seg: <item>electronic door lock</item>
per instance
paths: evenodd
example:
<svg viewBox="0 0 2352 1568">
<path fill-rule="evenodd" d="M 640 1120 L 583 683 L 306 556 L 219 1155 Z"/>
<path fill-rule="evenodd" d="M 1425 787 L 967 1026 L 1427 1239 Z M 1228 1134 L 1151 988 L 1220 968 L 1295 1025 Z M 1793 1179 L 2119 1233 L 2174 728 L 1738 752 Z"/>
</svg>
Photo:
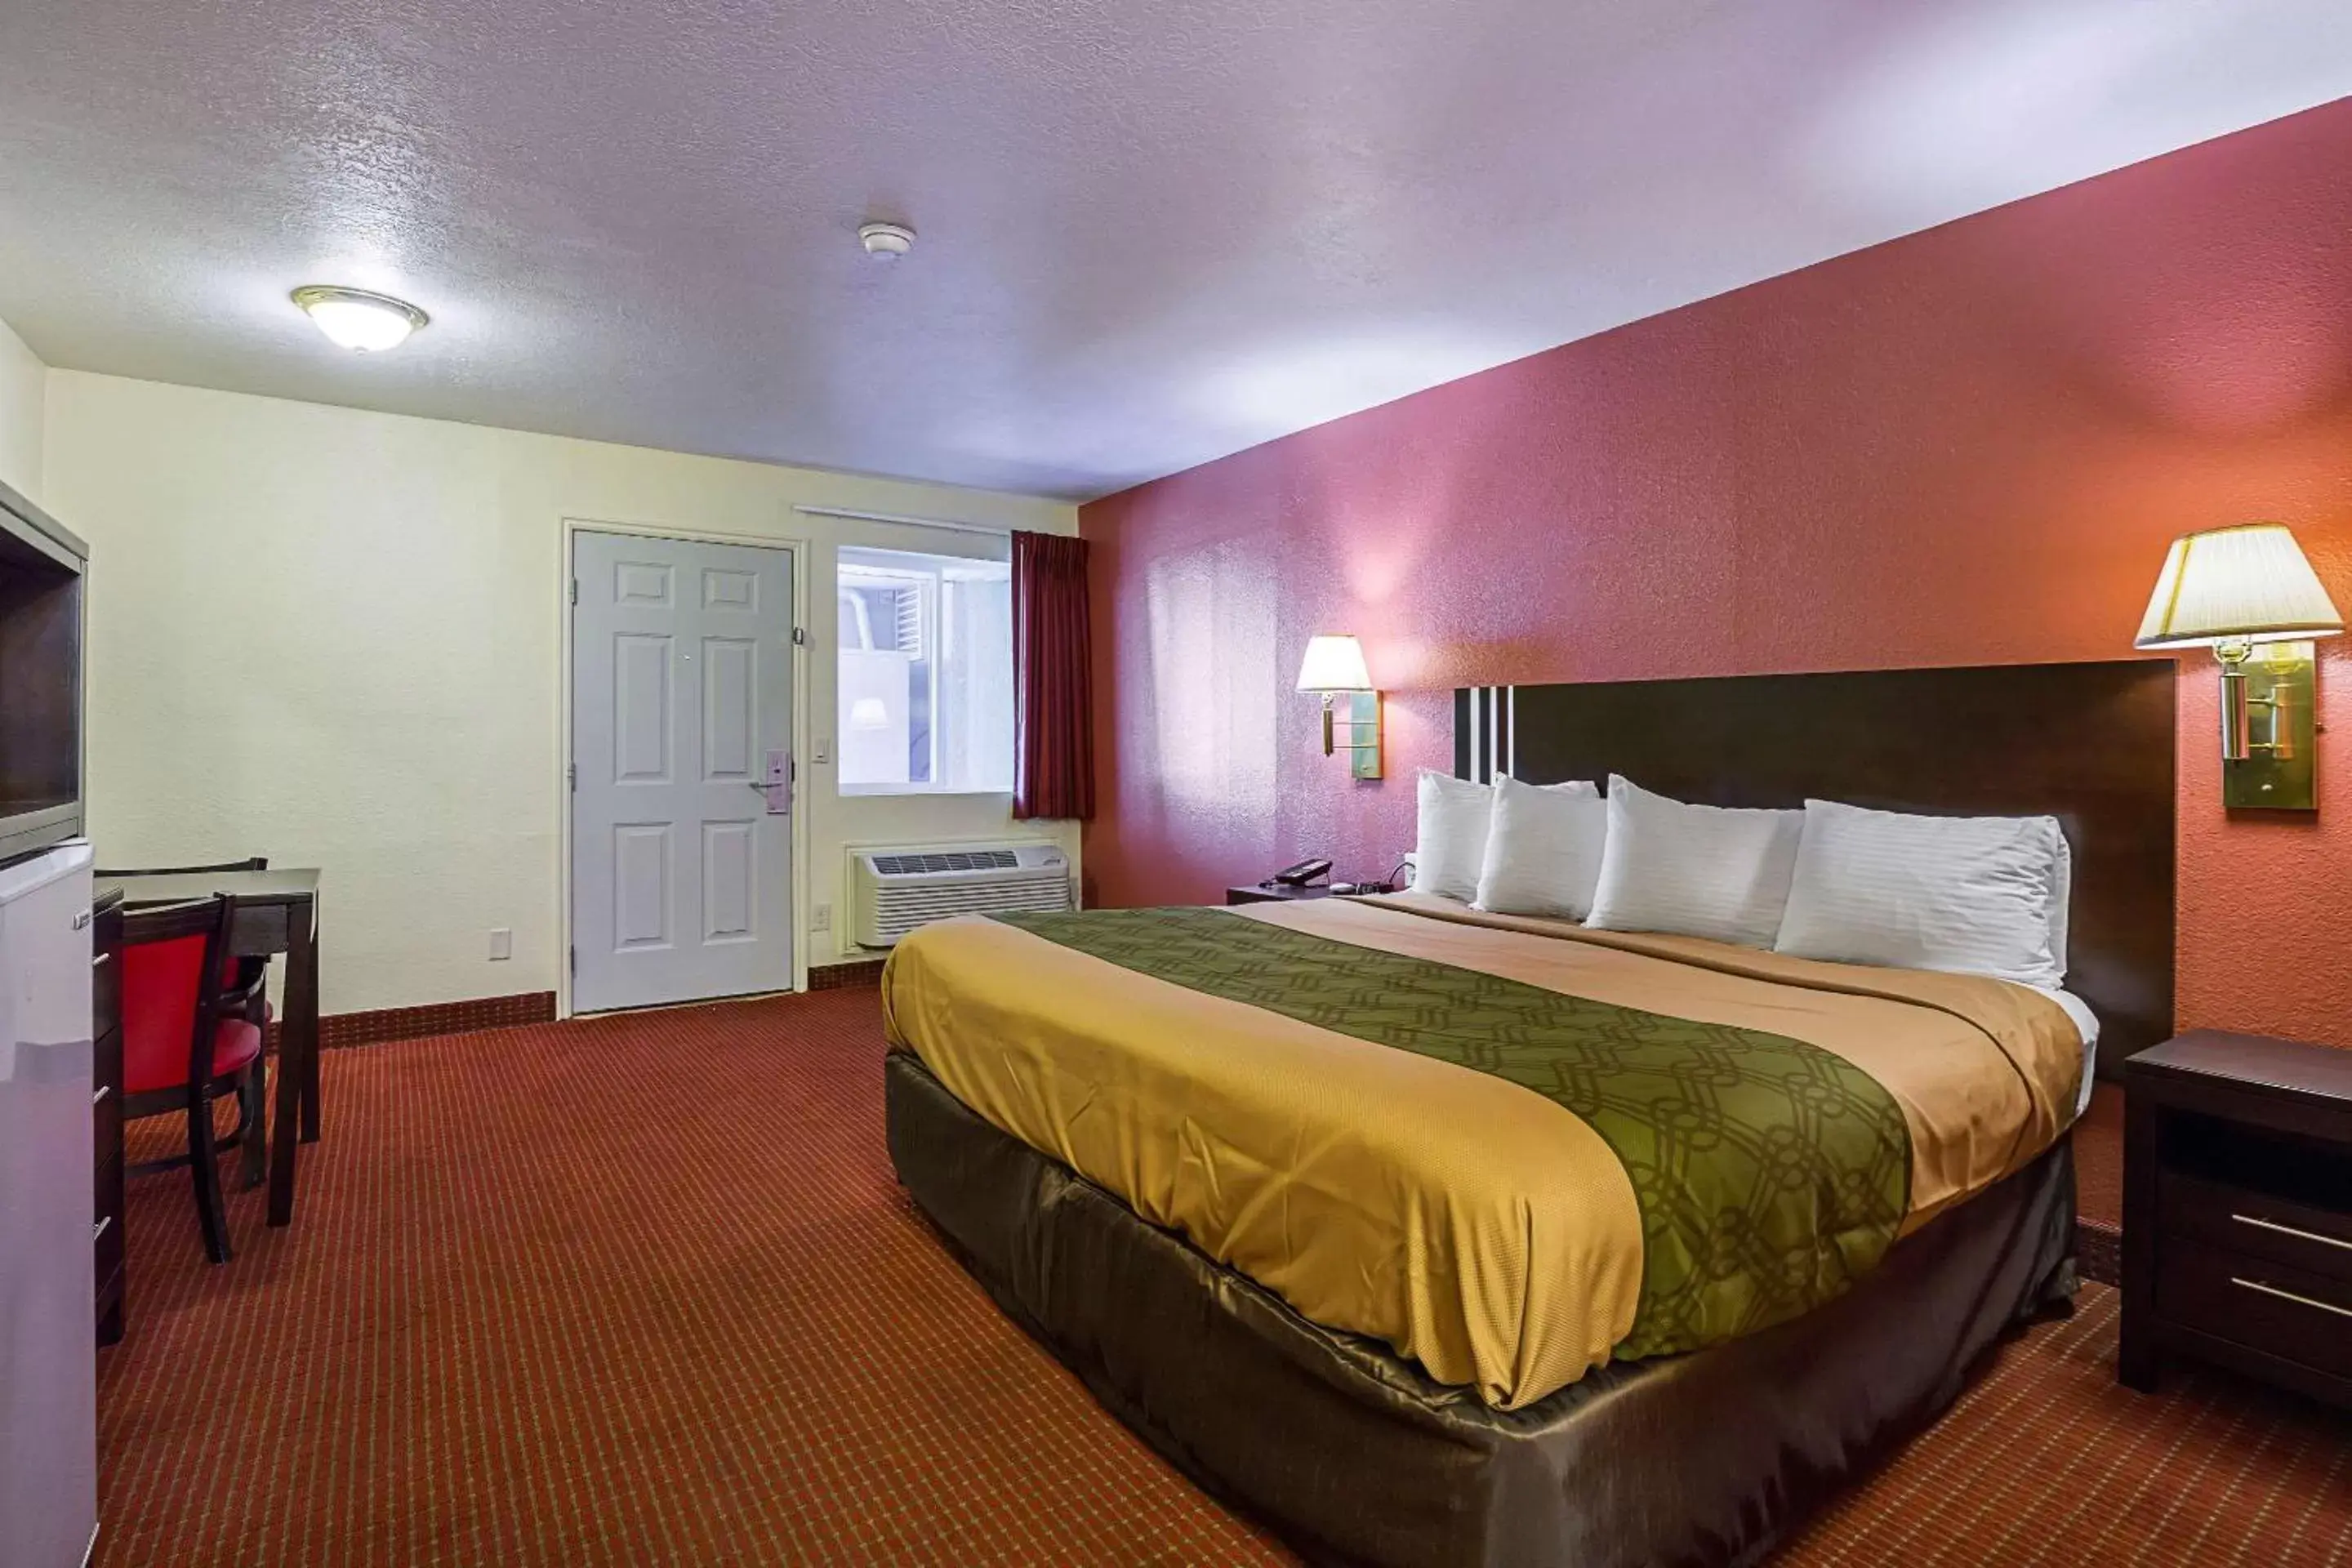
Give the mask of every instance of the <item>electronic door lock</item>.
<svg viewBox="0 0 2352 1568">
<path fill-rule="evenodd" d="M 765 765 L 762 778 L 750 782 L 750 786 L 762 795 L 768 815 L 785 815 L 789 813 L 796 770 L 789 751 L 785 749 L 771 749 L 765 754 Z"/>
</svg>

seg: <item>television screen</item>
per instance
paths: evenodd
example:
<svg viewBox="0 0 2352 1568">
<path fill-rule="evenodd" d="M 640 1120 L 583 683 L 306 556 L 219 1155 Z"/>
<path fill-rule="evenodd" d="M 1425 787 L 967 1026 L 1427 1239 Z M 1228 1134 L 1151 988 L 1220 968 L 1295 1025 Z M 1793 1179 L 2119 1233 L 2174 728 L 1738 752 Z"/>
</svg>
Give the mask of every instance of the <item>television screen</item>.
<svg viewBox="0 0 2352 1568">
<path fill-rule="evenodd" d="M 82 828 L 81 699 L 83 550 L 79 542 L 15 493 L 0 486 L 0 861 L 78 836 Z"/>
</svg>

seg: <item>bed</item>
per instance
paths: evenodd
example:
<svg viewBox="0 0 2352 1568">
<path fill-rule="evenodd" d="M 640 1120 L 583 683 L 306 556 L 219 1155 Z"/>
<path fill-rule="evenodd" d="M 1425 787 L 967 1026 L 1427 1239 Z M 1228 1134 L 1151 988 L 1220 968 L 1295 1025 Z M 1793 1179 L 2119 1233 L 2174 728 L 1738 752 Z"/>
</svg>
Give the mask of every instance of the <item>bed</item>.
<svg viewBox="0 0 2352 1568">
<path fill-rule="evenodd" d="M 2072 1296 L 2073 1169 L 2066 1135 L 2091 1070 L 2090 1035 L 2153 1025 L 2132 1008 L 2156 982 L 2135 963 L 2145 910 L 2119 926 L 2105 898 L 2083 899 L 2087 994 L 2070 1001 L 1977 976 L 1857 969 L 1706 942 L 1497 916 L 1410 894 L 1223 910 L 1128 910 L 948 922 L 902 942 L 886 974 L 887 1136 L 901 1181 L 999 1304 L 1071 1366 L 1113 1412 L 1211 1489 L 1268 1520 L 1311 1559 L 1381 1563 L 1744 1563 L 1766 1553 L 1822 1497 L 1950 1404 L 1981 1353 L 2016 1323 Z M 2089 881 L 2144 846 L 2145 790 L 2051 785 L 2032 754 L 2053 742 L 2007 732 L 2009 704 L 1943 702 L 1937 715 L 2007 761 L 1979 790 L 1917 774 L 1907 805 L 2062 812 Z M 1456 771 L 1588 767 L 1595 759 L 1545 756 L 1538 732 L 1584 733 L 1594 687 L 1464 694 Z M 1777 693 L 1783 710 L 1879 703 L 1893 733 L 1851 773 L 1917 771 L 1918 682 L 2013 684 L 2006 669 L 1803 678 Z M 1641 706 L 1670 738 L 1678 700 L 1705 709 L 1710 754 L 1679 787 L 1788 798 L 1767 742 L 1725 745 L 1725 710 L 1757 704 L 1739 681 L 1653 685 Z M 2033 671 L 2041 695 L 2089 680 L 2112 689 L 2095 712 L 2160 773 L 2169 821 L 2169 669 L 2124 664 Z"/>
</svg>

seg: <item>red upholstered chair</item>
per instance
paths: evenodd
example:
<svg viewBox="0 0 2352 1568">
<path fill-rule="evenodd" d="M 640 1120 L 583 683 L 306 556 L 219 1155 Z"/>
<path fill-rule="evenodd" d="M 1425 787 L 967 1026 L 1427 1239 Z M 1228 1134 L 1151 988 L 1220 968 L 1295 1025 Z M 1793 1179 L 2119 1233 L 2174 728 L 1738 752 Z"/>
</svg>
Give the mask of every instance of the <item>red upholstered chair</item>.
<svg viewBox="0 0 2352 1568">
<path fill-rule="evenodd" d="M 257 1148 L 265 1134 L 266 1078 L 262 1029 L 255 1020 L 256 992 L 233 984 L 238 971 L 224 964 L 236 900 L 222 894 L 205 900 L 129 912 L 124 918 L 122 972 L 123 1111 L 126 1121 L 177 1112 L 187 1117 L 187 1153 L 131 1167 L 132 1175 L 190 1165 L 202 1239 L 208 1259 L 218 1265 L 231 1256 L 217 1169 L 218 1154 L 226 1147 Z M 225 1140 L 214 1131 L 215 1100 L 234 1095 L 242 1112 L 236 1131 Z"/>
<path fill-rule="evenodd" d="M 223 986 L 233 987 L 250 997 L 247 1017 L 266 1033 L 274 1015 L 268 998 L 267 976 L 270 960 L 268 956 L 224 956 L 221 972 Z M 269 868 L 268 857 L 253 857 L 235 861 L 167 867 L 98 868 L 92 873 L 98 880 L 125 879 L 147 877 L 195 877 L 222 872 L 264 872 Z M 244 1148 L 244 1165 L 247 1188 L 257 1185 L 266 1178 L 266 1151 L 263 1139 L 256 1138 Z"/>
</svg>

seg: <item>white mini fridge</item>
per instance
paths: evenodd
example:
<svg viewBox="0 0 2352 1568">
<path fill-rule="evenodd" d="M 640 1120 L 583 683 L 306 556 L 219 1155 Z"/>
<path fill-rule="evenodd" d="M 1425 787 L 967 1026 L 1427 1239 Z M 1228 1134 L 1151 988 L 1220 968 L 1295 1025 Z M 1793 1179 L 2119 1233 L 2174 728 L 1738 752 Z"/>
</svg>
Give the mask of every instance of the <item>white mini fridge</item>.
<svg viewBox="0 0 2352 1568">
<path fill-rule="evenodd" d="M 91 852 L 86 842 L 74 841 L 0 868 L 0 1563 L 11 1568 L 74 1568 L 87 1558 L 97 1527 L 93 1244 Z"/>
</svg>

